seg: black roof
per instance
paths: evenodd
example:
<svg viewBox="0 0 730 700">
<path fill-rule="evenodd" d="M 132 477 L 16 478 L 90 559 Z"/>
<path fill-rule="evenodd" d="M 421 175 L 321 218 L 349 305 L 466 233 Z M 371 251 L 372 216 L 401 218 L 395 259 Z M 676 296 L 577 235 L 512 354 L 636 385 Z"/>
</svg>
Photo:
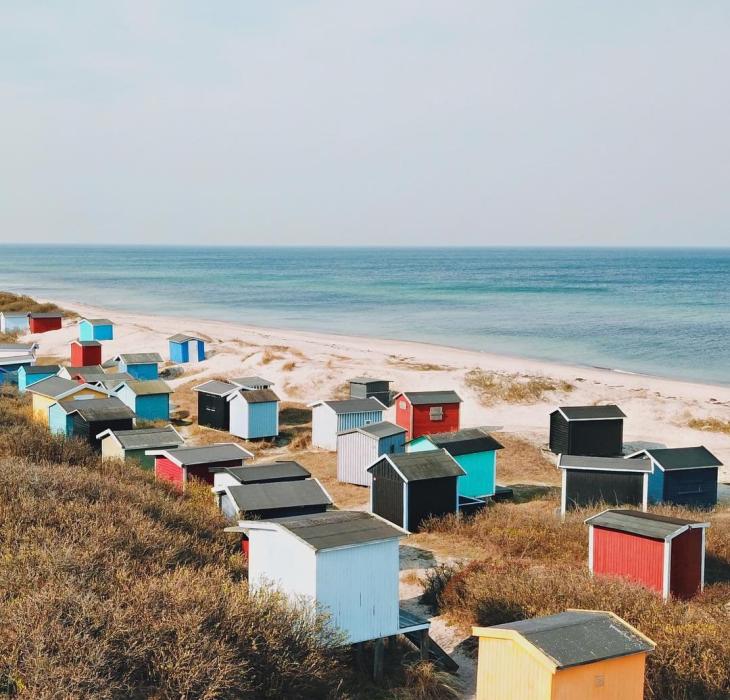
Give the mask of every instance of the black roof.
<svg viewBox="0 0 730 700">
<path fill-rule="evenodd" d="M 642 652 L 648 652 L 654 650 L 654 645 L 617 616 L 606 612 L 573 610 L 554 615 L 498 625 L 494 629 L 514 630 L 553 661 L 558 668 L 566 668 Z"/>
<path fill-rule="evenodd" d="M 420 452 L 391 454 L 381 456 L 390 461 L 406 482 L 460 476 L 466 473 L 452 457 L 443 449 Z M 377 463 L 370 466 L 367 471 L 373 470 Z"/>
<path fill-rule="evenodd" d="M 247 466 L 226 468 L 224 471 L 228 473 L 238 480 L 241 484 L 251 484 L 266 481 L 285 481 L 295 479 L 307 478 L 311 476 L 311 473 L 296 461 L 277 461 L 272 463 L 256 464 Z"/>
<path fill-rule="evenodd" d="M 577 420 L 601 420 L 622 418 L 626 417 L 619 407 L 612 404 L 607 405 L 571 406 L 560 406 L 557 410 L 562 413 L 568 421 Z"/>
<path fill-rule="evenodd" d="M 226 487 L 239 511 L 247 515 L 269 510 L 313 506 L 327 506 L 332 504 L 331 499 L 316 479 L 309 479 L 301 481 L 282 481 L 266 483 L 233 485 Z"/>
<path fill-rule="evenodd" d="M 413 405 L 437 404 L 460 403 L 463 401 L 456 392 L 452 390 L 447 390 L 443 391 L 415 391 L 401 392 Z"/>
<path fill-rule="evenodd" d="M 25 374 L 50 374 L 55 375 L 60 369 L 60 365 L 36 365 L 24 367 Z"/>
<path fill-rule="evenodd" d="M 692 527 L 705 527 L 709 524 L 695 521 L 632 510 L 610 509 L 589 518 L 584 522 L 587 524 L 630 533 L 650 538 L 663 540 Z"/>
<path fill-rule="evenodd" d="M 130 418 L 134 418 L 135 414 L 130 408 L 119 399 L 115 397 L 107 398 L 95 398 L 73 399 L 65 401 L 61 401 L 59 404 L 67 414 L 78 413 L 84 421 L 89 423 L 101 420 L 110 420 Z"/>
<path fill-rule="evenodd" d="M 218 443 L 207 446 L 185 447 L 164 451 L 167 456 L 175 462 L 186 466 L 190 466 L 229 461 L 240 460 L 242 461 L 251 456 L 249 452 L 239 445 L 235 443 Z"/>
<path fill-rule="evenodd" d="M 630 459 L 619 457 L 601 457 L 561 454 L 558 460 L 557 468 L 582 469 L 590 470 L 613 471 L 644 472 L 648 473 L 652 471 L 651 461 L 648 459 Z"/>
<path fill-rule="evenodd" d="M 722 466 L 722 463 L 708 450 L 703 446 L 697 446 L 695 447 L 648 449 L 644 451 L 666 471 L 670 471 L 674 469 L 690 469 Z"/>
<path fill-rule="evenodd" d="M 435 433 L 427 436 L 433 444 L 440 448 L 444 448 L 453 456 L 503 449 L 503 446 L 486 431 L 481 428 L 477 427 L 475 428 L 469 428 L 447 433 Z"/>
<path fill-rule="evenodd" d="M 379 439 L 405 433 L 405 429 L 388 421 L 381 421 L 379 422 L 367 424 L 363 426 L 342 431 L 338 434 L 347 434 L 355 432 L 365 433 Z"/>
<path fill-rule="evenodd" d="M 403 531 L 384 520 L 372 514 L 360 511 L 328 511 L 323 513 L 272 519 L 272 522 L 279 524 L 317 551 L 404 537 Z"/>
<path fill-rule="evenodd" d="M 136 429 L 130 430 L 112 430 L 108 431 L 119 441 L 124 450 L 170 448 L 182 445 L 184 441 L 171 425 L 163 428 Z"/>
</svg>

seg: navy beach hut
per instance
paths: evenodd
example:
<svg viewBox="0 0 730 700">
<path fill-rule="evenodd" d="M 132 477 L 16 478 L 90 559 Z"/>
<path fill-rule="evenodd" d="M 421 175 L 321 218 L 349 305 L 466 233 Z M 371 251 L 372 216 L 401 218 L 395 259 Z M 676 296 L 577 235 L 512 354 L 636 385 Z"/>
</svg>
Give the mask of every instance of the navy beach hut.
<svg viewBox="0 0 730 700">
<path fill-rule="evenodd" d="M 616 405 L 592 406 L 560 406 L 550 414 L 550 449 L 553 453 L 603 457 L 621 456 L 623 452 L 623 420 L 626 416 Z"/>
<path fill-rule="evenodd" d="M 24 393 L 28 387 L 37 382 L 57 375 L 61 366 L 53 364 L 54 365 L 23 365 L 18 370 L 18 386 L 20 393 Z"/>
<path fill-rule="evenodd" d="M 380 455 L 401 453 L 405 452 L 405 429 L 388 421 L 382 421 L 339 432 L 337 439 L 337 479 L 342 482 L 365 486 L 371 486 L 371 474 L 366 470 Z"/>
<path fill-rule="evenodd" d="M 201 362 L 206 359 L 205 342 L 202 338 L 181 333 L 172 336 L 168 338 L 169 348 L 169 356 L 171 361 L 179 364 Z"/>
<path fill-rule="evenodd" d="M 85 440 L 96 450 L 101 451 L 101 441 L 98 436 L 108 429 L 115 430 L 132 430 L 134 426 L 134 412 L 116 397 L 108 398 L 80 398 L 61 401 L 50 406 L 49 411 L 49 421 L 56 431 Z"/>
<path fill-rule="evenodd" d="M 104 341 L 113 340 L 113 324 L 111 320 L 102 318 L 90 319 L 83 318 L 79 322 L 79 340 L 84 341 Z"/>
</svg>

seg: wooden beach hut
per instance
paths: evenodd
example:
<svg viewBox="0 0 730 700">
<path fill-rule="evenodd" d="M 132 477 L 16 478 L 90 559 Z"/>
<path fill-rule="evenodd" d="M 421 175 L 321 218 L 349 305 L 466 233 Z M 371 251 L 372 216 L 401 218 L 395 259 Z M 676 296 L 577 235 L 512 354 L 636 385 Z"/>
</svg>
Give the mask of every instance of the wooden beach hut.
<svg viewBox="0 0 730 700">
<path fill-rule="evenodd" d="M 628 459 L 620 457 L 596 457 L 564 454 L 558 456 L 557 466 L 561 473 L 561 515 L 578 507 L 588 507 L 596 503 L 605 502 L 612 505 L 636 505 L 646 510 L 648 502 L 649 479 L 652 468 L 650 459 Z"/>
<path fill-rule="evenodd" d="M 652 467 L 648 483 L 648 499 L 650 503 L 666 503 L 691 507 L 712 508 L 717 502 L 718 469 L 723 463 L 704 446 L 693 447 L 650 449 L 641 450 L 630 455 L 630 459 L 649 458 Z"/>
<path fill-rule="evenodd" d="M 102 347 L 100 341 L 91 340 L 87 341 L 79 340 L 74 340 L 70 342 L 70 361 L 72 366 L 77 367 L 84 367 L 101 365 L 102 359 Z"/>
<path fill-rule="evenodd" d="M 180 364 L 203 362 L 206 358 L 205 341 L 201 338 L 195 336 L 179 333 L 168 338 L 170 361 Z"/>
<path fill-rule="evenodd" d="M 421 452 L 382 455 L 367 469 L 372 477 L 370 496 L 370 511 L 410 532 L 417 532 L 424 520 L 431 516 L 437 517 L 458 512 L 459 505 L 457 479 L 466 473 L 445 449 Z"/>
<path fill-rule="evenodd" d="M 319 401 L 308 405 L 312 410 L 312 446 L 333 451 L 337 448 L 337 435 L 346 430 L 382 421 L 385 407 L 379 400 L 372 398 L 365 399 L 354 399 Z"/>
<path fill-rule="evenodd" d="M 405 429 L 387 421 L 382 421 L 343 431 L 337 435 L 337 479 L 342 482 L 365 486 L 370 486 L 372 478 L 367 469 L 378 457 L 384 454 L 396 454 L 405 452 Z"/>
<path fill-rule="evenodd" d="M 596 406 L 560 406 L 550 414 L 550 436 L 549 441 L 550 449 L 553 453 L 603 457 L 614 457 L 623 455 L 623 422 L 625 415 L 617 405 L 608 405 Z"/>
<path fill-rule="evenodd" d="M 29 318 L 29 327 L 30 333 L 37 334 L 57 330 L 62 328 L 62 322 L 63 318 L 61 312 L 31 312 Z"/>
<path fill-rule="evenodd" d="M 26 355 L 30 356 L 34 360 L 39 346 L 35 341 L 30 343 L 0 343 L 0 358 L 14 357 Z"/>
<path fill-rule="evenodd" d="M 147 451 L 154 450 L 175 449 L 184 445 L 184 439 L 171 425 L 161 428 L 122 430 L 107 429 L 96 435 L 101 444 L 102 459 L 107 460 L 117 459 L 127 462 L 135 462 L 144 470 L 154 470 L 154 456 L 146 454 Z"/>
<path fill-rule="evenodd" d="M 181 490 L 185 489 L 187 483 L 192 477 L 213 486 L 213 470 L 217 468 L 230 468 L 242 466 L 245 460 L 253 457 L 252 453 L 235 443 L 218 443 L 209 446 L 199 447 L 183 447 L 171 450 L 148 450 L 147 454 L 155 457 L 155 475 L 157 479 L 171 482 Z"/>
<path fill-rule="evenodd" d="M 273 438 L 279 435 L 279 397 L 270 389 L 238 389 L 228 394 L 225 398 L 229 405 L 229 433 L 248 440 L 255 439 Z"/>
<path fill-rule="evenodd" d="M 131 408 L 139 419 L 150 421 L 167 421 L 170 417 L 170 395 L 174 392 L 167 383 L 160 379 L 143 381 L 137 380 L 127 380 L 116 385 L 113 390 L 114 394 L 126 405 Z"/>
<path fill-rule="evenodd" d="M 72 379 L 76 381 L 85 381 L 85 377 L 91 375 L 95 376 L 100 375 L 104 375 L 105 371 L 101 365 L 96 365 L 85 367 L 68 365 L 60 367 L 58 374 L 59 377 L 67 379 Z"/>
<path fill-rule="evenodd" d="M 227 400 L 228 395 L 237 391 L 238 387 L 232 384 L 215 380 L 210 380 L 192 388 L 197 394 L 197 419 L 199 425 L 225 431 L 229 431 L 230 423 L 230 406 Z"/>
<path fill-rule="evenodd" d="M 629 510 L 610 509 L 589 518 L 585 521 L 589 526 L 589 569 L 592 574 L 620 577 L 639 583 L 660 594 L 665 601 L 670 597 L 688 599 L 702 591 L 704 587 L 705 553 L 705 533 L 710 523 L 689 520 Z"/>
<path fill-rule="evenodd" d="M 94 398 L 77 398 L 73 395 L 70 399 L 58 401 L 49 407 L 49 425 L 52 432 L 79 438 L 86 441 L 96 450 L 101 451 L 101 442 L 98 436 L 108 429 L 117 430 L 132 430 L 134 426 L 134 412 L 116 397 Z"/>
<path fill-rule="evenodd" d="M 18 374 L 21 369 L 25 367 L 30 367 L 35 363 L 35 358 L 29 354 L 13 355 L 4 355 L 0 356 L 0 384 L 18 384 Z"/>
<path fill-rule="evenodd" d="M 559 614 L 487 627 L 473 627 L 473 634 L 479 639 L 476 700 L 643 700 L 646 655 L 656 648 L 650 639 L 611 612 L 579 610 L 569 610 Z"/>
<path fill-rule="evenodd" d="M 379 379 L 369 377 L 360 376 L 349 379 L 350 398 L 356 399 L 375 398 L 387 407 L 390 406 L 391 399 L 390 392 L 390 380 Z"/>
<path fill-rule="evenodd" d="M 0 333 L 13 333 L 24 334 L 29 331 L 29 317 L 30 313 L 27 311 L 4 311 L 0 313 Z"/>
<path fill-rule="evenodd" d="M 78 372 L 79 381 L 84 381 L 87 383 L 112 391 L 121 384 L 128 381 L 139 381 L 134 379 L 131 375 L 125 372 L 110 372 L 106 373 L 86 372 Z M 160 381 L 158 380 L 148 380 L 151 382 Z"/>
<path fill-rule="evenodd" d="M 113 340 L 113 324 L 111 320 L 103 318 L 88 319 L 84 318 L 79 321 L 79 340 L 84 341 L 106 341 Z"/>
<path fill-rule="evenodd" d="M 219 488 L 244 484 L 272 483 L 283 481 L 301 481 L 311 477 L 311 473 L 298 462 L 290 460 L 282 460 L 271 462 L 237 467 L 217 468 L 210 469 L 213 474 L 213 488 Z"/>
<path fill-rule="evenodd" d="M 159 353 L 149 352 L 151 353 L 126 353 L 120 354 L 114 357 L 114 361 L 117 365 L 119 371 L 126 372 L 139 380 L 151 380 L 159 378 L 159 365 L 163 360 Z"/>
<path fill-rule="evenodd" d="M 40 381 L 57 375 L 61 366 L 54 364 L 48 365 L 23 365 L 18 370 L 18 388 L 20 393 L 25 393 L 28 387 Z"/>
<path fill-rule="evenodd" d="M 403 392 L 394 397 L 396 423 L 407 430 L 407 440 L 412 440 L 426 434 L 457 431 L 460 427 L 460 405 L 462 401 L 455 391 L 448 390 L 444 391 L 431 391 Z"/>
<path fill-rule="evenodd" d="M 32 395 L 32 404 L 33 416 L 36 421 L 48 425 L 49 421 L 49 409 L 54 403 L 72 398 L 86 399 L 99 398 L 107 398 L 110 394 L 102 389 L 86 384 L 81 384 L 72 380 L 56 376 L 39 381 L 27 388 L 27 392 Z"/>
</svg>

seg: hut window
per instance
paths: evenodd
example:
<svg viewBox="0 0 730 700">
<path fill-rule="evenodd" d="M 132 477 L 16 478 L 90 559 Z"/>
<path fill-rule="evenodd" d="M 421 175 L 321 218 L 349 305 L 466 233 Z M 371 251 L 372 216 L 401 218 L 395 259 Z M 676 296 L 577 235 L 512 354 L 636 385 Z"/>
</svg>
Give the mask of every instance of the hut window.
<svg viewBox="0 0 730 700">
<path fill-rule="evenodd" d="M 404 401 L 400 401 L 399 403 L 399 407 L 401 410 L 405 410 L 406 408 L 406 402 Z"/>
<path fill-rule="evenodd" d="M 434 421 L 438 421 L 443 420 L 443 406 L 435 406 L 430 408 L 430 420 Z"/>
</svg>

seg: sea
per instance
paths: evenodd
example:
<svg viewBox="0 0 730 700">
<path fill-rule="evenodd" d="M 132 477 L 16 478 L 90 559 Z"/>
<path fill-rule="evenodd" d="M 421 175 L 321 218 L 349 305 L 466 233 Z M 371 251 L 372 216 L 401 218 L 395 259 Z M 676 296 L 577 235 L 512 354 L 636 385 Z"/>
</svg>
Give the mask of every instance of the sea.
<svg viewBox="0 0 730 700">
<path fill-rule="evenodd" d="M 0 246 L 0 289 L 38 297 L 81 302 L 119 310 L 223 320 L 261 326 L 418 341 L 496 353 L 712 383 L 730 384 L 730 249 L 559 248 L 367 248 L 43 246 Z"/>
</svg>

